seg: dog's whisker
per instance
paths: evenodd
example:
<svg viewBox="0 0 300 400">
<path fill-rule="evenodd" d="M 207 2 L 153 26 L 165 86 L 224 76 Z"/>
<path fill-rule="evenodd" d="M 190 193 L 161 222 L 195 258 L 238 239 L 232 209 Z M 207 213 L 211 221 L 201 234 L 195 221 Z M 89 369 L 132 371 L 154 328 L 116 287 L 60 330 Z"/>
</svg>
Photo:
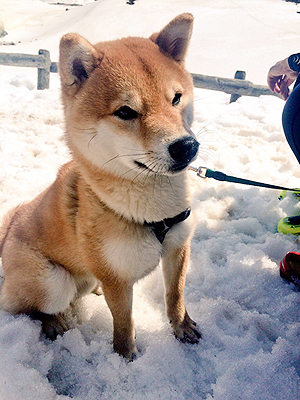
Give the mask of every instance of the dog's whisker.
<svg viewBox="0 0 300 400">
<path fill-rule="evenodd" d="M 201 144 L 202 146 L 203 142 L 208 143 L 215 141 L 211 139 L 210 138 L 208 135 L 216 134 L 214 130 L 207 130 L 203 131 L 200 131 L 195 133 L 196 138 Z"/>
<path fill-rule="evenodd" d="M 137 153 L 135 154 L 118 154 L 105 162 L 105 163 L 102 164 L 102 167 L 115 160 L 119 158 L 126 157 L 137 157 L 139 158 L 135 161 L 142 161 L 146 159 L 147 159 L 148 154 L 146 153 Z"/>
<path fill-rule="evenodd" d="M 88 143 L 88 148 L 90 151 L 90 145 L 93 139 L 96 137 L 97 133 L 95 133 L 90 139 Z"/>
<path fill-rule="evenodd" d="M 132 183 L 141 175 L 144 173 L 145 173 L 143 184 L 144 185 L 145 185 L 148 178 L 153 175 L 155 176 L 157 173 L 154 169 L 153 167 L 155 167 L 157 163 L 157 161 L 158 160 L 154 159 L 145 164 L 145 168 L 142 169 L 139 174 L 138 174 L 133 178 Z M 139 165 L 138 168 L 141 168 Z"/>
<path fill-rule="evenodd" d="M 212 149 L 206 148 L 200 148 L 199 153 L 198 151 L 198 155 L 203 154 L 209 155 L 213 155 L 214 151 Z"/>
<path fill-rule="evenodd" d="M 162 172 L 165 172 L 165 160 L 161 159 L 159 163 L 156 163 L 156 170 L 154 174 L 153 185 L 153 193 L 155 193 L 155 187 L 158 179 L 159 180 L 160 178 L 160 183 L 158 180 L 158 185 L 160 190 L 162 190 L 162 184 L 161 177 L 165 174 Z"/>
<path fill-rule="evenodd" d="M 146 168 L 142 170 L 132 179 L 131 184 L 133 184 L 139 176 L 145 172 L 146 172 L 146 176 L 149 172 L 149 170 L 147 170 Z M 136 167 L 139 168 L 140 170 L 140 167 Z"/>
<path fill-rule="evenodd" d="M 155 152 L 152 150 L 148 150 L 144 151 L 141 149 L 131 148 L 124 146 L 122 146 L 122 150 L 123 149 L 127 151 L 139 152 L 144 153 L 151 154 Z"/>
<path fill-rule="evenodd" d="M 76 130 L 79 131 L 88 132 L 92 132 L 97 133 L 97 129 L 96 131 L 95 127 L 88 127 L 84 128 L 82 127 L 77 127 L 71 124 L 70 126 L 71 128 Z"/>
<path fill-rule="evenodd" d="M 136 167 L 134 167 L 130 169 L 129 169 L 121 175 L 121 179 L 123 179 L 125 176 L 127 174 L 140 169 L 137 165 Z M 129 181 L 130 182 L 130 186 L 132 185 L 133 181 L 135 178 L 134 179 Z M 139 170 L 139 174 L 141 173 Z"/>
</svg>

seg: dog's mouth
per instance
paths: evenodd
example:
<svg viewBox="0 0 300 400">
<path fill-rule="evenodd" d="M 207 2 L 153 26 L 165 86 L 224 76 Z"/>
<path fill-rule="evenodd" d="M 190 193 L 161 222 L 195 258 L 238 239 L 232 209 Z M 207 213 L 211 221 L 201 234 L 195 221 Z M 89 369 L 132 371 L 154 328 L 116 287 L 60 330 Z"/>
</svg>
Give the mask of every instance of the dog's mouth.
<svg viewBox="0 0 300 400">
<path fill-rule="evenodd" d="M 186 137 L 183 139 L 177 140 L 171 143 L 168 147 L 168 153 L 169 159 L 166 164 L 164 169 L 166 174 L 180 172 L 187 168 L 192 161 L 196 158 L 198 151 L 199 147 L 199 143 L 192 137 Z M 135 165 L 141 169 L 151 171 L 154 173 L 158 172 L 155 168 L 156 163 L 154 162 L 150 163 L 151 167 L 139 161 L 134 160 Z M 159 171 L 161 174 L 163 171 L 161 161 L 159 162 L 160 166 Z"/>
<path fill-rule="evenodd" d="M 134 163 L 140 168 L 145 169 L 149 169 L 146 165 L 140 162 L 135 160 Z"/>
<path fill-rule="evenodd" d="M 183 171 L 184 169 L 188 167 L 191 161 L 193 161 L 194 158 L 187 161 L 181 162 L 172 163 L 165 171 L 165 174 L 172 174 Z M 154 174 L 158 172 L 144 164 L 140 162 L 135 160 L 134 162 L 137 167 L 141 169 L 153 172 Z M 164 174 L 163 173 L 162 169 L 160 167 L 160 173 Z"/>
<path fill-rule="evenodd" d="M 193 159 L 190 160 L 186 162 L 176 163 L 172 165 L 169 169 L 170 172 L 174 173 L 183 171 L 186 167 L 188 167 L 190 163 Z"/>
</svg>

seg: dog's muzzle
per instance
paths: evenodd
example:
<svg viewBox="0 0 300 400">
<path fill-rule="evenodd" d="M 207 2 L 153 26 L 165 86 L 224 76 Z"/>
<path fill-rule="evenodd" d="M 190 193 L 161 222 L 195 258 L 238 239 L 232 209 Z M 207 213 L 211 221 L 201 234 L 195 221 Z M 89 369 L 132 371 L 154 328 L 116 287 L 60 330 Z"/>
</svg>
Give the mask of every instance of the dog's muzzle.
<svg viewBox="0 0 300 400">
<path fill-rule="evenodd" d="M 168 147 L 168 149 L 172 162 L 169 170 L 172 172 L 175 172 L 183 170 L 185 168 L 196 158 L 199 147 L 199 142 L 191 136 L 189 136 L 182 139 L 177 140 L 171 143 Z"/>
</svg>

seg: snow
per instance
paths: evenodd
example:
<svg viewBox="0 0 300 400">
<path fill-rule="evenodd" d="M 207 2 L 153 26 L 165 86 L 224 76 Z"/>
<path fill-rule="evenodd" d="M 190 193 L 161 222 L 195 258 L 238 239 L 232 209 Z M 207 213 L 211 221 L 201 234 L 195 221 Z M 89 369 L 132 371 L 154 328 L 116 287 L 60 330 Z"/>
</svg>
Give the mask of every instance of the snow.
<svg viewBox="0 0 300 400">
<path fill-rule="evenodd" d="M 88 295 L 79 302 L 76 316 L 69 315 L 73 328 L 53 343 L 42 337 L 40 324 L 23 315 L 16 317 L 0 311 L 0 400 L 128 399 L 207 400 L 300 400 L 300 296 L 296 288 L 279 277 L 278 264 L 287 251 L 299 250 L 298 237 L 276 233 L 276 226 L 281 217 L 299 213 L 300 204 L 289 194 L 280 203 L 277 198 L 280 192 L 197 178 L 191 171 L 195 193 L 194 207 L 199 220 L 193 241 L 185 291 L 187 308 L 200 327 L 204 337 L 198 346 L 185 345 L 175 340 L 165 316 L 162 278 L 160 268 L 135 286 L 134 311 L 139 356 L 134 362 L 128 363 L 112 351 L 112 318 L 102 296 Z M 187 11 L 195 14 L 195 28 L 187 62 L 188 69 L 195 73 L 232 77 L 237 69 L 245 69 L 248 79 L 257 84 L 266 84 L 266 72 L 275 62 L 299 50 L 298 41 L 299 10 L 295 4 L 278 0 L 168 0 L 137 0 L 134 5 L 126 5 L 126 0 L 64 1 L 64 5 L 51 5 L 52 1 L 30 0 L 1 0 L 0 18 L 8 35 L 0 39 L 1 52 L 37 53 L 41 47 L 50 50 L 52 60 L 57 61 L 59 39 L 64 32 L 77 31 L 93 42 L 131 35 L 147 36 L 163 27 L 176 14 Z M 0 163 L 0 217 L 14 205 L 32 198 L 53 181 L 59 166 L 70 158 L 63 138 L 64 126 L 57 74 L 51 74 L 50 90 L 36 91 L 36 70 L 0 66 Z M 233 175 L 285 186 L 299 187 L 300 171 L 298 164 L 287 144 L 281 127 L 282 100 L 271 95 L 258 98 L 244 97 L 229 105 L 229 94 L 195 89 L 195 120 L 193 129 L 202 145 L 202 153 L 195 165 L 201 165 Z"/>
</svg>

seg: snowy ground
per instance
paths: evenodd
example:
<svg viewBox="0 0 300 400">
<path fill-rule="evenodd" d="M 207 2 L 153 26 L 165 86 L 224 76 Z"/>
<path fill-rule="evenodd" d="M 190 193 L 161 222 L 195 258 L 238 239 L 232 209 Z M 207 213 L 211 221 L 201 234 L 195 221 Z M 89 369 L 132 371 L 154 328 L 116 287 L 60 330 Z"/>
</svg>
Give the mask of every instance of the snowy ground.
<svg viewBox="0 0 300 400">
<path fill-rule="evenodd" d="M 276 233 L 277 222 L 284 216 L 299 212 L 299 205 L 290 195 L 280 203 L 277 199 L 279 192 L 194 178 L 195 208 L 199 223 L 193 240 L 191 259 L 186 286 L 186 307 L 202 329 L 203 339 L 198 346 L 183 345 L 173 338 L 164 311 L 163 288 L 160 268 L 135 286 L 134 312 L 140 356 L 129 364 L 112 352 L 112 320 L 104 299 L 94 295 L 86 296 L 78 306 L 78 319 L 73 318 L 74 328 L 51 344 L 40 336 L 40 325 L 24 316 L 12 316 L 0 311 L 0 400 L 96 400 L 100 399 L 235 400 L 300 400 L 300 293 L 279 277 L 278 264 L 287 251 L 300 249 L 297 238 Z M 229 77 L 238 69 L 246 70 L 248 79 L 258 84 L 266 84 L 266 75 L 270 66 L 278 60 L 299 51 L 299 17 L 297 5 L 279 0 L 168 0 L 137 0 L 134 6 L 127 5 L 126 0 L 70 1 L 84 6 L 50 5 L 51 1 L 31 0 L 1 0 L 0 16 L 8 35 L 1 39 L 0 51 L 37 53 L 40 48 L 50 49 L 52 61 L 57 61 L 58 40 L 63 32 L 78 31 L 94 42 L 129 35 L 146 36 L 159 29 L 178 13 L 188 11 L 195 15 L 195 29 L 187 63 L 190 72 Z M 59 166 L 70 158 L 63 139 L 63 120 L 58 76 L 52 73 L 50 90 L 36 91 L 36 70 L 0 67 L 0 164 L 0 216 L 15 204 L 31 198 L 52 182 Z M 195 122 L 193 128 L 204 148 L 203 157 L 196 163 L 234 175 L 281 185 L 300 187 L 300 168 L 285 140 L 281 125 L 281 113 L 285 102 L 272 96 L 257 98 L 244 97 L 229 105 L 229 95 L 197 89 L 195 93 Z"/>
</svg>

